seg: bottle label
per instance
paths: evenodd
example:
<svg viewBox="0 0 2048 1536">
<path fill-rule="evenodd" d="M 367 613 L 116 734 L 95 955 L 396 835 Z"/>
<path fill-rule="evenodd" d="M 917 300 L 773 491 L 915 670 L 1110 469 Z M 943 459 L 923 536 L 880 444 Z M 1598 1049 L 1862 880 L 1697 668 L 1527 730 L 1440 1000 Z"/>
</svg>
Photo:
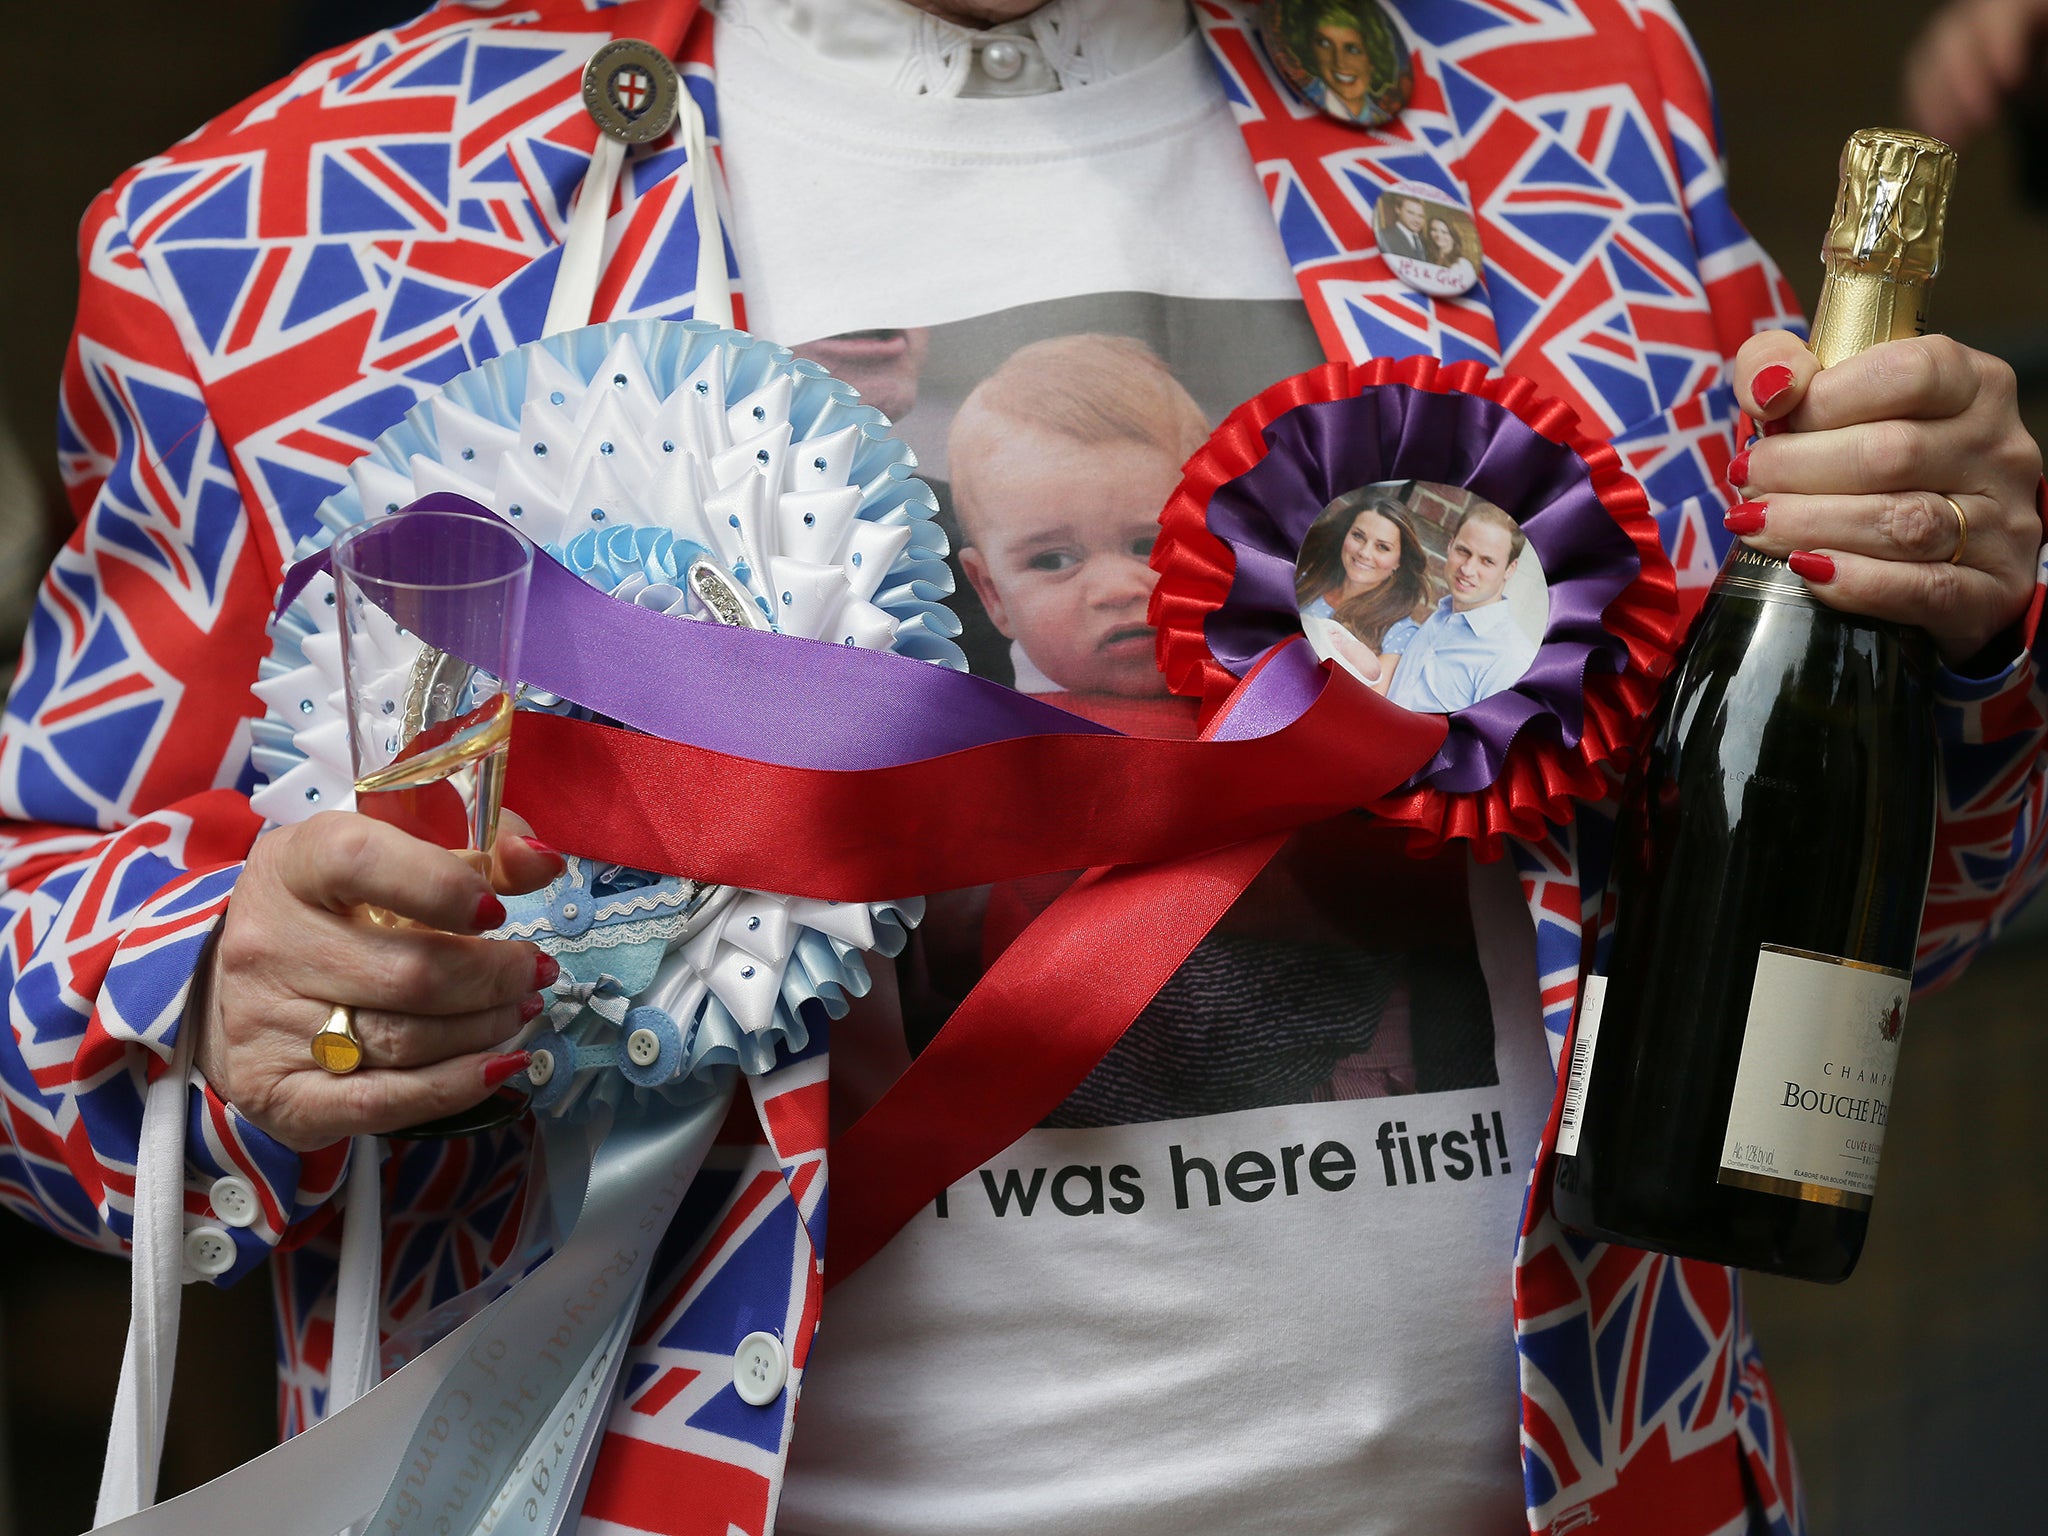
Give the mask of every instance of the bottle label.
<svg viewBox="0 0 2048 1536">
<path fill-rule="evenodd" d="M 1565 1095 L 1555 1149 L 1562 1155 L 1576 1155 L 1583 1121 L 1583 1111 L 1608 978 L 1596 975 L 1587 977 L 1583 987 L 1577 1028 L 1574 1035 Z"/>
<path fill-rule="evenodd" d="M 1721 1159 L 1720 1182 L 1835 1206 L 1867 1210 L 1873 1195 L 1911 980 L 1910 974 L 1849 959 L 1765 944 L 1759 958 Z"/>
<path fill-rule="evenodd" d="M 1825 606 L 1815 597 L 1805 581 L 1792 572 L 1785 562 L 1737 542 L 1732 548 L 1716 581 L 1717 588 L 1732 594 L 1817 609 Z"/>
</svg>

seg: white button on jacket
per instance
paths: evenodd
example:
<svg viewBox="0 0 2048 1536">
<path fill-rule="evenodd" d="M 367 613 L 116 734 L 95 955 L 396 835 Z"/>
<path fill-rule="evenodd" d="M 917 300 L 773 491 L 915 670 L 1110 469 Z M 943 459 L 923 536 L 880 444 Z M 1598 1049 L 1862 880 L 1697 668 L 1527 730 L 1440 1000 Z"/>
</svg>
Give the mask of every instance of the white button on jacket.
<svg viewBox="0 0 2048 1536">
<path fill-rule="evenodd" d="M 783 1343 L 773 1335 L 756 1331 L 743 1339 L 734 1353 L 734 1383 L 736 1391 L 743 1401 L 754 1406 L 764 1406 L 774 1401 L 782 1391 L 788 1375 L 788 1357 Z"/>
<path fill-rule="evenodd" d="M 227 1272 L 235 1264 L 236 1250 L 234 1242 L 227 1232 L 215 1226 L 199 1226 L 188 1232 L 184 1242 L 184 1253 L 187 1264 L 201 1276 L 210 1278 Z"/>
<path fill-rule="evenodd" d="M 254 1224 L 261 1210 L 252 1184 L 238 1176 L 230 1175 L 216 1180 L 210 1188 L 209 1199 L 213 1215 L 230 1227 L 245 1228 Z"/>
</svg>

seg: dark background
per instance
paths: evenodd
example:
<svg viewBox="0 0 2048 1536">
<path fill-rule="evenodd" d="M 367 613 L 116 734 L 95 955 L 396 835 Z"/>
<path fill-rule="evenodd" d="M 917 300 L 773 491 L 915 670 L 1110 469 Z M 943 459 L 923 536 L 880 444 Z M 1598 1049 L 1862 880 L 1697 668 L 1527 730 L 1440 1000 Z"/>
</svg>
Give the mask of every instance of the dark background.
<svg viewBox="0 0 2048 1536">
<path fill-rule="evenodd" d="M 2023 919 L 1957 986 L 1915 1006 L 1870 1247 L 1857 1276 L 1839 1289 L 1752 1280 L 1749 1306 L 1793 1428 L 1819 1536 L 2032 1532 L 2048 1527 L 2048 1460 L 2035 1448 L 2039 1383 L 2048 1378 L 2048 1148 L 2038 1107 L 2047 1072 L 2048 925 Z M 0 540 L 0 592 L 41 558 L 15 553 L 65 525 L 54 470 L 54 391 L 75 296 L 75 228 L 88 200 L 118 173 L 277 75 L 338 23 L 285 0 L 208 0 L 204 5 L 102 0 L 88 8 L 8 1 L 0 110 L 0 208 L 0 523 L 17 541 Z M 1819 0 L 1799 6 L 1754 0 L 1680 0 L 1718 86 L 1736 206 L 1811 306 L 1821 276 L 1816 255 L 1842 141 L 1853 128 L 1896 121 L 1899 61 L 1931 7 L 1913 0 Z M 0 1215 L 0 1535 L 65 1536 L 88 1527 L 126 1318 L 127 1266 L 80 1252 Z M 2024 204 L 2012 140 L 2003 135 L 1973 144 L 1964 156 L 1936 316 L 1944 328 L 2017 364 L 2027 386 L 2023 405 L 2037 436 L 2048 436 L 2048 218 Z M 271 1320 L 262 1280 L 226 1292 L 188 1286 L 164 1492 L 190 1486 L 265 1448 L 272 1433 Z"/>
</svg>

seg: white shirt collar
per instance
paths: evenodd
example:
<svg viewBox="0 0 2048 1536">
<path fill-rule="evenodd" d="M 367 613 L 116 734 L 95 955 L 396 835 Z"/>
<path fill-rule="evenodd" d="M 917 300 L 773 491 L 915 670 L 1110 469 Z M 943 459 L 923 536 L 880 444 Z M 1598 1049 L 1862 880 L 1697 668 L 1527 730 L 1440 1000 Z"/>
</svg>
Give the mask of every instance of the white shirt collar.
<svg viewBox="0 0 2048 1536">
<path fill-rule="evenodd" d="M 985 30 L 970 29 L 941 19 L 902 0 L 720 0 L 720 19 L 749 25 L 775 50 L 787 47 L 807 55 L 809 64 L 909 95 L 956 96 L 1032 95 L 1082 87 L 1136 71 L 1170 51 L 1193 25 L 1185 0 L 1053 0 L 1020 20 Z"/>
</svg>

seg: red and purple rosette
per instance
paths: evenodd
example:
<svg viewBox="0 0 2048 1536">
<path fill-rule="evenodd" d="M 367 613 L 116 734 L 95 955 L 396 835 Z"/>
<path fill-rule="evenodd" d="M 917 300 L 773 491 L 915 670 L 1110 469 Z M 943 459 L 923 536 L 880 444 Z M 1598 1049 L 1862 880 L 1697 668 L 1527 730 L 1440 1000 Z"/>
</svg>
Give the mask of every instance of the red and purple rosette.
<svg viewBox="0 0 2048 1536">
<path fill-rule="evenodd" d="M 1361 810 L 1410 830 L 1417 854 L 1467 839 L 1481 858 L 1497 857 L 1503 837 L 1541 838 L 1545 823 L 1569 820 L 1574 802 L 1605 798 L 1635 752 L 1684 628 L 1674 578 L 1644 492 L 1609 445 L 1584 434 L 1575 413 L 1525 379 L 1416 357 L 1324 366 L 1275 385 L 1236 409 L 1185 467 L 1183 481 L 1164 509 L 1152 563 L 1160 575 L 1151 606 L 1162 668 L 1173 691 L 1200 699 L 1206 719 L 1271 649 L 1303 633 L 1295 592 L 1296 563 L 1309 528 L 1334 500 L 1361 487 L 1412 480 L 1463 488 L 1510 514 L 1538 558 L 1548 589 L 1548 617 L 1535 658 L 1513 685 L 1449 714 L 1444 746 L 1405 785 Z"/>
</svg>

